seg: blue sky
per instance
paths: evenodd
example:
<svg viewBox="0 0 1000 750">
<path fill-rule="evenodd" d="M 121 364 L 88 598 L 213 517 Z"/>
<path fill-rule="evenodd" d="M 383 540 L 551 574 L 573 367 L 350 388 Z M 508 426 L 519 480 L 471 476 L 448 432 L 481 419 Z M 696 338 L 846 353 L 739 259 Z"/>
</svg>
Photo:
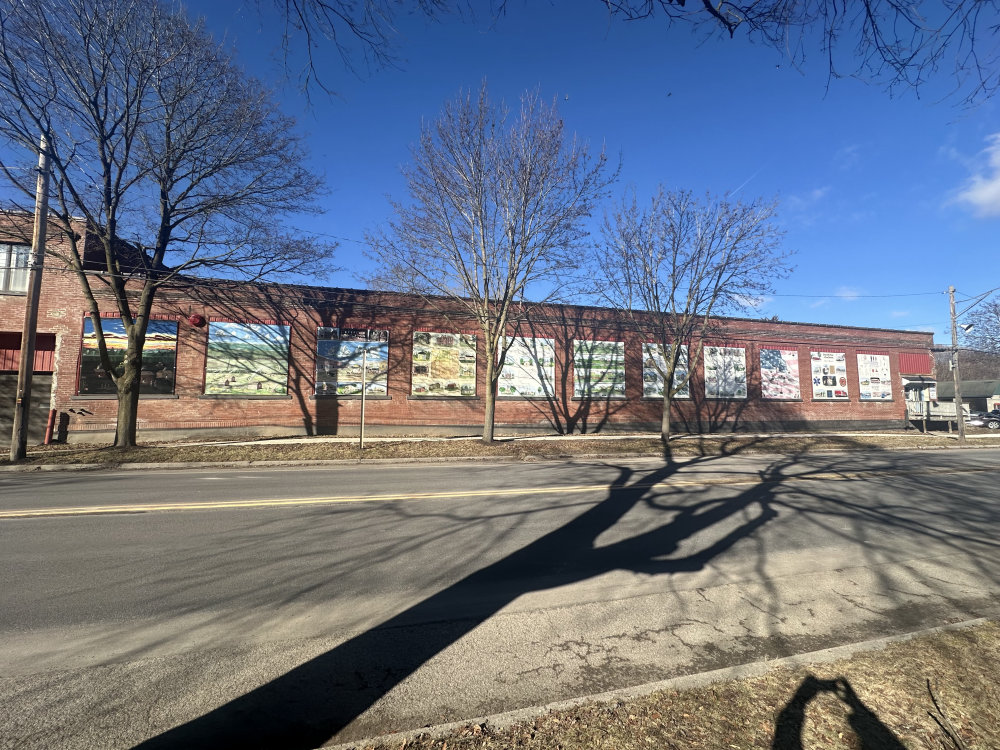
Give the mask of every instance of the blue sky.
<svg viewBox="0 0 1000 750">
<path fill-rule="evenodd" d="M 424 119 L 434 119 L 444 101 L 486 79 L 492 95 L 514 103 L 525 89 L 538 88 L 545 97 L 555 97 L 570 131 L 624 159 L 618 194 L 630 187 L 649 197 L 657 185 L 744 197 L 778 197 L 786 247 L 796 250 L 795 270 L 760 307 L 759 314 L 795 321 L 934 331 L 939 343 L 949 339 L 947 286 L 954 283 L 961 301 L 1000 285 L 1000 258 L 995 241 L 1000 221 L 1000 121 L 995 100 L 969 110 L 943 98 L 953 81 L 943 77 L 916 95 L 904 91 L 891 98 L 883 88 L 844 78 L 827 85 L 826 67 L 818 49 L 799 71 L 775 50 L 739 39 L 704 39 L 683 26 L 667 29 L 661 20 L 631 23 L 610 20 L 597 0 L 513 1 L 505 17 L 430 21 L 418 15 L 398 18 L 400 69 L 375 70 L 361 79 L 346 72 L 332 48 L 320 53 L 326 82 L 339 93 L 334 98 L 315 91 L 309 105 L 293 81 L 281 84 L 280 24 L 273 16 L 260 16 L 258 2 L 221 1 L 190 9 L 205 14 L 209 29 L 233 42 L 247 71 L 277 87 L 286 112 L 296 117 L 308 138 L 313 168 L 325 177 L 331 193 L 321 200 L 327 213 L 299 225 L 340 241 L 337 263 L 345 268 L 325 283 L 359 287 L 356 273 L 365 271 L 364 234 L 388 218 L 387 195 L 407 199 L 399 171 Z"/>
</svg>

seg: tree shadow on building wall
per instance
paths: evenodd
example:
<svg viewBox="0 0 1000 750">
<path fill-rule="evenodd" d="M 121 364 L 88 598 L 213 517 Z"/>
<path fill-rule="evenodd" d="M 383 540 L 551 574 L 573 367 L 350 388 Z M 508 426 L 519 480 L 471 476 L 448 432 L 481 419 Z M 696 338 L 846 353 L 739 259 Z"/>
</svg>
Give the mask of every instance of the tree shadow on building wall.
<svg viewBox="0 0 1000 750">
<path fill-rule="evenodd" d="M 360 395 L 317 391 L 317 378 L 344 378 L 340 372 L 317 373 L 319 329 L 385 329 L 384 316 L 374 304 L 360 304 L 338 290 L 278 285 L 197 285 L 184 291 L 197 305 L 197 311 L 207 318 L 215 317 L 235 321 L 252 321 L 267 320 L 290 326 L 287 341 L 263 347 L 259 353 L 261 361 L 272 360 L 277 364 L 262 373 L 259 361 L 254 359 L 232 362 L 238 382 L 267 382 L 287 389 L 286 395 L 295 401 L 305 435 L 338 434 L 343 420 L 343 403 L 347 400 L 360 400 Z M 193 346 L 204 361 L 209 355 L 211 322 L 201 334 L 187 336 L 186 344 Z M 400 357 L 391 356 L 392 348 L 398 344 L 390 340 L 390 356 L 386 364 L 386 378 L 390 380 L 405 367 Z M 345 372 L 351 368 L 360 369 L 360 348 L 356 362 L 349 356 L 339 358 Z M 247 393 L 233 393 L 234 397 L 253 398 L 255 393 L 251 390 Z M 369 389 L 369 398 L 384 399 L 388 394 L 372 395 Z M 196 308 L 187 303 L 188 312 L 177 312 L 185 316 Z M 279 371 L 285 368 L 284 377 Z"/>
<path fill-rule="evenodd" d="M 732 497 L 676 505 L 663 501 L 664 484 L 679 468 L 669 463 L 644 474 L 625 466 L 614 467 L 618 475 L 608 488 L 605 498 L 569 522 L 502 559 L 471 574 L 426 599 L 281 676 L 189 722 L 142 743 L 140 748 L 262 746 L 304 750 L 317 747 L 334 737 L 420 667 L 522 595 L 579 582 L 614 571 L 630 571 L 651 576 L 703 570 L 707 564 L 778 516 L 772 503 L 782 470 Z M 597 540 L 640 503 L 664 517 L 662 523 L 621 541 L 599 545 Z M 713 542 L 682 556 L 672 557 L 686 540 L 718 526 L 721 532 Z M 408 637 L 407 627 L 422 623 L 419 638 Z"/>
<path fill-rule="evenodd" d="M 555 381 L 542 397 L 525 401 L 557 434 L 596 433 L 609 426 L 616 415 L 624 411 L 628 405 L 628 400 L 615 390 L 613 371 L 604 366 L 610 363 L 603 358 L 598 359 L 591 347 L 576 351 L 575 341 L 593 342 L 598 335 L 611 336 L 618 340 L 624 340 L 619 329 L 605 321 L 584 320 L 569 313 L 575 308 L 560 307 L 546 312 L 552 316 L 542 319 L 528 317 L 518 321 L 514 334 L 535 341 L 539 339 L 552 339 L 555 350 Z M 606 331 L 599 335 L 594 331 Z"/>
</svg>

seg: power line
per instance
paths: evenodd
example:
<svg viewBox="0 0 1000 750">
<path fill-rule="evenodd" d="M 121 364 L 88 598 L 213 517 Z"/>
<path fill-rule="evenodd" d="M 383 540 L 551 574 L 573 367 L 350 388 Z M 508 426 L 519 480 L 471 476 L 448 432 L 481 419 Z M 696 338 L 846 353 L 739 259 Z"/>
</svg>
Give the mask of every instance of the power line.
<svg viewBox="0 0 1000 750">
<path fill-rule="evenodd" d="M 779 293 L 760 295 L 766 297 L 820 298 L 821 299 L 831 298 L 846 299 L 871 298 L 895 298 L 902 297 L 935 296 L 945 294 L 948 292 L 938 291 L 936 292 L 904 293 L 905 294 L 880 294 L 876 295 L 862 294 L 824 294 L 820 295 L 802 294 L 781 294 Z"/>
</svg>

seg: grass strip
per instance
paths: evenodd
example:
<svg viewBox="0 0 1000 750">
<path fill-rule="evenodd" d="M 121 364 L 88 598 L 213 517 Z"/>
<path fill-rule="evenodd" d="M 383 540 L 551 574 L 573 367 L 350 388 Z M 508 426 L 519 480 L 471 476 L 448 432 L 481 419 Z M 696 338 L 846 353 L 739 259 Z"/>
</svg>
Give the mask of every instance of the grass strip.
<svg viewBox="0 0 1000 750">
<path fill-rule="evenodd" d="M 402 739 L 384 738 L 351 746 L 363 750 L 475 750 L 509 748 L 536 750 L 730 750 L 823 748 L 827 750 L 995 750 L 1000 744 L 1000 624 L 990 621 L 970 628 L 937 632 L 836 661 L 795 668 L 776 668 L 761 675 L 682 690 L 665 690 L 637 698 L 607 702 L 588 702 L 570 709 L 547 712 L 530 721 L 504 726 L 470 724 L 440 736 L 422 735 Z"/>
</svg>

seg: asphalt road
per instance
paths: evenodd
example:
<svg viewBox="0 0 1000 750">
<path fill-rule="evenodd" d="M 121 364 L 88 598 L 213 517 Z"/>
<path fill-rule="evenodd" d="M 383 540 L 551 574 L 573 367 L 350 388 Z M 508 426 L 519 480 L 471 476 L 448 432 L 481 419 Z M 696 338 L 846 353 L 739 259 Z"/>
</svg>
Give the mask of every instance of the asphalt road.
<svg viewBox="0 0 1000 750">
<path fill-rule="evenodd" d="M 7 474 L 0 479 L 0 748 L 243 747 L 301 748 L 529 706 L 736 664 L 1000 613 L 1000 450 L 967 450 L 702 459 L 670 467 L 654 460 L 503 464 L 472 463 L 347 466 L 313 469 Z"/>
</svg>

